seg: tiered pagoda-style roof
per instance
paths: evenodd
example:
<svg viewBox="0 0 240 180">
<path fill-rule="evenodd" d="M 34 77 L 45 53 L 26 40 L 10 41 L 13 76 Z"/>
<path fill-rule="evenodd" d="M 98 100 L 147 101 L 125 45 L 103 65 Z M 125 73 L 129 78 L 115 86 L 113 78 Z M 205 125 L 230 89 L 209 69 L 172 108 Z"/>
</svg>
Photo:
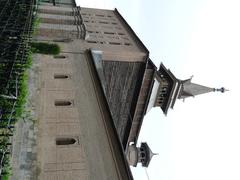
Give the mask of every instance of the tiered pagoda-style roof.
<svg viewBox="0 0 240 180">
<path fill-rule="evenodd" d="M 176 101 L 176 99 L 184 99 L 190 97 L 194 97 L 197 95 L 218 91 L 223 93 L 227 90 L 223 87 L 219 89 L 213 88 L 197 84 L 191 82 L 192 78 L 184 80 L 181 80 L 175 77 L 174 74 L 161 63 L 160 67 L 156 74 L 155 79 L 155 83 L 152 90 L 152 94 L 150 98 L 150 102 L 153 104 L 149 104 L 148 110 L 149 109 L 154 106 L 160 106 L 165 115 L 166 114 L 167 114 L 169 107 L 173 108 Z"/>
</svg>

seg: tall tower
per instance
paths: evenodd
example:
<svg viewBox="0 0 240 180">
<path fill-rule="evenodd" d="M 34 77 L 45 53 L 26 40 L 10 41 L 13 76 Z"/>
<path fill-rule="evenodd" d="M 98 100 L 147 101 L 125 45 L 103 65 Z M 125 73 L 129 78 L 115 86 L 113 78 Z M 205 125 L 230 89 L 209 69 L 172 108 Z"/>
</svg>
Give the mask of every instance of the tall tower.
<svg viewBox="0 0 240 180">
<path fill-rule="evenodd" d="M 223 93 L 227 90 L 223 87 L 219 89 L 213 88 L 212 88 L 197 84 L 191 82 L 192 78 L 184 80 L 180 80 L 175 77 L 173 73 L 169 70 L 161 63 L 160 67 L 158 71 L 156 71 L 154 84 L 152 90 L 147 110 L 148 111 L 153 107 L 159 106 L 165 114 L 167 114 L 169 107 L 173 108 L 176 101 L 176 99 L 184 99 L 189 97 L 193 97 L 197 95 L 218 91 Z"/>
</svg>

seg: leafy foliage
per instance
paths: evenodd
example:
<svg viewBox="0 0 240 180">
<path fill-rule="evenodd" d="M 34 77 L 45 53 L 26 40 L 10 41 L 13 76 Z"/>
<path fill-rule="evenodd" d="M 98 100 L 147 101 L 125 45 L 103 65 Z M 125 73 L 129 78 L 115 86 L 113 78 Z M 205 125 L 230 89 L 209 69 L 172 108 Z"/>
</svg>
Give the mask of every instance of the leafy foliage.
<svg viewBox="0 0 240 180">
<path fill-rule="evenodd" d="M 31 49 L 33 53 L 48 54 L 52 55 L 56 55 L 60 53 L 60 49 L 59 45 L 55 44 L 52 44 L 40 42 L 32 42 L 31 45 Z"/>
<path fill-rule="evenodd" d="M 33 34 L 32 32 L 33 35 L 37 34 L 38 30 L 38 27 L 41 21 L 39 17 L 35 16 L 37 17 L 34 17 L 33 24 L 32 23 Z"/>
</svg>

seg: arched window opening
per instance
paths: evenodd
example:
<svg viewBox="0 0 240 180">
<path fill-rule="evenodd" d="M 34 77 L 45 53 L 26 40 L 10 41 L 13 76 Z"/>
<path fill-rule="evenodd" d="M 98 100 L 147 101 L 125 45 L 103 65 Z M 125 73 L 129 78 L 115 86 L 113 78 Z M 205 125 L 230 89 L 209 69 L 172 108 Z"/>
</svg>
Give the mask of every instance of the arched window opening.
<svg viewBox="0 0 240 180">
<path fill-rule="evenodd" d="M 141 153 L 141 157 L 144 158 L 145 157 L 145 153 Z"/>
<path fill-rule="evenodd" d="M 164 97 L 160 96 L 158 96 L 158 100 L 164 100 Z"/>
<path fill-rule="evenodd" d="M 90 40 L 86 42 L 90 43 L 97 43 L 97 41 L 96 41 L 95 41 Z"/>
<path fill-rule="evenodd" d="M 72 138 L 56 138 L 56 145 L 72 145 L 76 143 L 77 142 L 76 139 Z"/>
<path fill-rule="evenodd" d="M 71 101 L 63 100 L 56 100 L 55 102 L 55 106 L 71 106 L 72 104 L 72 102 Z"/>
<path fill-rule="evenodd" d="M 59 59 L 65 59 L 67 57 L 63 55 L 55 55 L 54 58 Z"/>
<path fill-rule="evenodd" d="M 68 79 L 70 77 L 68 75 L 62 74 L 54 74 L 54 79 Z"/>
</svg>

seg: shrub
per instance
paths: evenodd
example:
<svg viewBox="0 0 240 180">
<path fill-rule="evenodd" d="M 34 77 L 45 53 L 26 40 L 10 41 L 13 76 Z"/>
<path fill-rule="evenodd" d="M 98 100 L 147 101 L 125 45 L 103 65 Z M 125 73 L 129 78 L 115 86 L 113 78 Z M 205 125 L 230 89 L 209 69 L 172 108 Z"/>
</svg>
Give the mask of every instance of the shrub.
<svg viewBox="0 0 240 180">
<path fill-rule="evenodd" d="M 40 42 L 32 42 L 31 45 L 31 51 L 34 53 L 47 54 L 56 55 L 60 53 L 60 47 L 56 44 L 52 44 Z"/>
</svg>

